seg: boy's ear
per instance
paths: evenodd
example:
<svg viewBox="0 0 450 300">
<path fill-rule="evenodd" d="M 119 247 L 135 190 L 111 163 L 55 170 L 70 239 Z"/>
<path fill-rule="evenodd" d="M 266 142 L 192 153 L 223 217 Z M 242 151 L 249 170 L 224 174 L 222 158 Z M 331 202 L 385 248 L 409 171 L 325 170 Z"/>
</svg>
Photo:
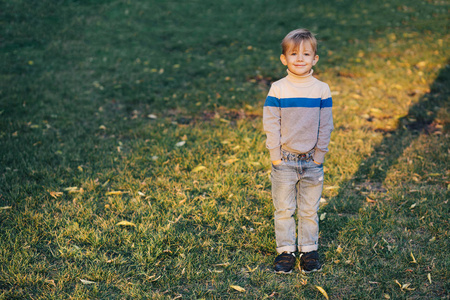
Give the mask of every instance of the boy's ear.
<svg viewBox="0 0 450 300">
<path fill-rule="evenodd" d="M 319 56 L 317 55 L 316 54 L 312 63 L 313 67 L 319 60 Z"/>
<path fill-rule="evenodd" d="M 282 63 L 282 64 L 286 66 L 287 65 L 287 61 L 285 55 L 283 54 L 280 55 L 280 59 Z"/>
</svg>

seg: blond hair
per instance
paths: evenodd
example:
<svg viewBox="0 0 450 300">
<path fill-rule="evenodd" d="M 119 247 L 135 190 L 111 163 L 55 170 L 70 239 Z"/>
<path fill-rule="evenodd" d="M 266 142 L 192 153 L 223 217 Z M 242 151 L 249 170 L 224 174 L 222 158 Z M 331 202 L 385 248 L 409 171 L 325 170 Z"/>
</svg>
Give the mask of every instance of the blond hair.
<svg viewBox="0 0 450 300">
<path fill-rule="evenodd" d="M 281 45 L 282 49 L 282 53 L 285 54 L 293 47 L 299 47 L 302 42 L 305 41 L 309 41 L 314 52 L 315 55 L 317 51 L 317 41 L 314 34 L 309 31 L 310 30 L 304 29 L 297 29 L 288 33 L 282 41 Z"/>
</svg>

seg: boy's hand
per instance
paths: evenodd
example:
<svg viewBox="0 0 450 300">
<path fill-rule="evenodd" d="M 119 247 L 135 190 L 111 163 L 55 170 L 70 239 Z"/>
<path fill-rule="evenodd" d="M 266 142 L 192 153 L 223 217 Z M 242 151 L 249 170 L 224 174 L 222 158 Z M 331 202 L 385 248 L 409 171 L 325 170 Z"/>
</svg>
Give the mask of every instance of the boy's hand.
<svg viewBox="0 0 450 300">
<path fill-rule="evenodd" d="M 277 165 L 281 163 L 282 161 L 280 158 L 279 160 L 273 161 L 272 162 L 273 165 Z"/>
</svg>

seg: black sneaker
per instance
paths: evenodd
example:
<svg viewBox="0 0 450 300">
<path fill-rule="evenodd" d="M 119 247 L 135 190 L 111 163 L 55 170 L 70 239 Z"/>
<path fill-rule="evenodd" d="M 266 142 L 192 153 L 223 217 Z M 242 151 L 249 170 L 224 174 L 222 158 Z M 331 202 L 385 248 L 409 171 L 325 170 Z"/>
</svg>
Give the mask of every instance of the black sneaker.
<svg viewBox="0 0 450 300">
<path fill-rule="evenodd" d="M 319 261 L 319 256 L 317 251 L 310 251 L 312 252 L 302 253 L 300 257 L 300 264 L 303 273 L 309 273 L 319 271 L 322 269 L 322 265 Z"/>
<path fill-rule="evenodd" d="M 288 274 L 291 273 L 295 265 L 295 254 L 290 252 L 283 252 L 282 254 L 278 255 L 275 259 L 274 264 L 275 272 L 280 273 Z"/>
</svg>

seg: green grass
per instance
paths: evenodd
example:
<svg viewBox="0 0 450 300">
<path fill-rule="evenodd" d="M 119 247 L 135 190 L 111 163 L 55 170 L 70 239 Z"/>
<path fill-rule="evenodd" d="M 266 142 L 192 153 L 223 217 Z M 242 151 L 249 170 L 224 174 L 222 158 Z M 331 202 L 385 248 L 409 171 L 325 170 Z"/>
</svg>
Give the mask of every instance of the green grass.
<svg viewBox="0 0 450 300">
<path fill-rule="evenodd" d="M 449 299 L 450 260 L 446 250 L 449 246 L 449 71 L 448 3 L 444 1 L 317 1 L 312 4 L 266 1 L 82 1 L 13 1 L 0 1 L 0 299 L 177 299 L 325 299 L 315 286 L 323 287 L 331 299 Z M 325 166 L 326 173 L 319 252 L 326 265 L 321 273 L 304 276 L 297 270 L 287 277 L 272 273 L 275 245 L 269 175 L 270 163 L 262 127 L 262 108 L 270 83 L 286 74 L 279 60 L 279 43 L 288 31 L 303 26 L 318 33 L 320 59 L 314 74 L 330 85 L 333 93 L 335 128 Z M 132 222 L 135 226 L 116 225 L 122 221 Z M 241 286 L 246 292 L 239 292 L 229 286 Z"/>
</svg>

